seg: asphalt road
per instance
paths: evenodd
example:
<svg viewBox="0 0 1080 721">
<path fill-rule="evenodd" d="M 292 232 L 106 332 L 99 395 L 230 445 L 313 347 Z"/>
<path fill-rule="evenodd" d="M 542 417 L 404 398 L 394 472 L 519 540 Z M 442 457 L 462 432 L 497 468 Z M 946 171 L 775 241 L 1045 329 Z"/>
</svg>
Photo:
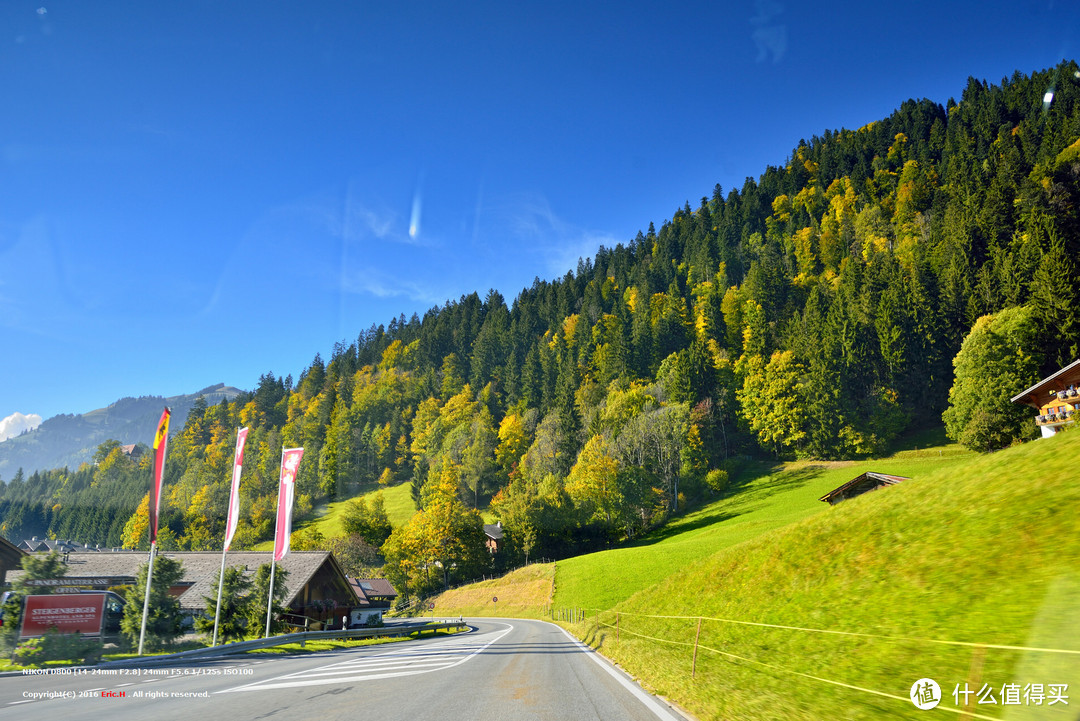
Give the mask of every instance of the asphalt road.
<svg viewBox="0 0 1080 721">
<path fill-rule="evenodd" d="M 292 657 L 247 656 L 125 669 L 90 669 L 88 673 L 0 678 L 0 717 L 29 721 L 182 719 L 201 721 L 264 719 L 377 719 L 381 721 L 457 720 L 494 721 L 542 720 L 547 721 L 679 721 L 682 717 L 551 623 L 515 619 L 486 619 L 474 622 L 470 633 Z"/>
</svg>

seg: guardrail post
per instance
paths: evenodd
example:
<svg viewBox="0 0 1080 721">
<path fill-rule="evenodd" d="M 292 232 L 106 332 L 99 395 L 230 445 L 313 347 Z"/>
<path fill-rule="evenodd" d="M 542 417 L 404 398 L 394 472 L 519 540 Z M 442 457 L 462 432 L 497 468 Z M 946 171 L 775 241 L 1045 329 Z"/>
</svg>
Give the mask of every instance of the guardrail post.
<svg viewBox="0 0 1080 721">
<path fill-rule="evenodd" d="M 698 618 L 697 628 L 694 645 L 692 665 L 692 678 L 696 678 L 696 661 L 698 650 L 698 645 L 700 634 L 702 619 Z"/>
</svg>

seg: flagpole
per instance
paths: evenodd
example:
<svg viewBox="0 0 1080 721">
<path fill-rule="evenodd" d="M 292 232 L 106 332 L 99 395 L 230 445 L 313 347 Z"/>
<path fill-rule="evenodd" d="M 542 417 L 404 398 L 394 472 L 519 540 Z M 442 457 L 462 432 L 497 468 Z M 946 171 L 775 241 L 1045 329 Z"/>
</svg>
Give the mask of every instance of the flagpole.
<svg viewBox="0 0 1080 721">
<path fill-rule="evenodd" d="M 216 646 L 218 634 L 224 577 L 226 557 L 226 550 L 223 548 L 221 567 L 219 579 L 217 599 L 215 613 L 215 617 L 212 647 Z"/>
<path fill-rule="evenodd" d="M 141 624 L 138 652 L 139 657 L 143 654 L 144 642 L 146 631 L 149 604 L 154 560 L 156 553 L 156 540 L 151 544 L 148 568 L 146 582 L 146 586 Z"/>
<path fill-rule="evenodd" d="M 234 512 L 238 511 L 238 506 L 234 509 L 234 497 L 238 492 L 238 475 L 237 471 L 238 463 L 242 462 L 243 441 L 246 437 L 247 428 L 237 429 L 237 444 L 234 457 L 232 480 L 226 530 L 223 545 L 222 559 L 216 607 L 212 646 L 216 646 L 219 628 L 220 612 L 227 550 L 231 540 L 232 524 L 239 520 L 234 518 Z"/>
<path fill-rule="evenodd" d="M 269 593 L 267 605 L 267 612 L 265 636 L 267 639 L 270 635 L 270 630 L 274 581 L 276 568 L 277 542 L 281 524 L 279 519 L 275 524 L 275 542 L 270 575 Z M 282 487 L 279 480 L 279 499 L 278 504 L 280 517 L 280 510 Z M 281 468 L 284 469 L 285 449 L 283 445 L 281 464 Z"/>
<path fill-rule="evenodd" d="M 164 466 L 167 449 L 169 419 L 171 415 L 170 409 L 166 406 L 159 421 L 154 441 L 155 459 L 150 493 L 148 497 L 148 534 L 150 542 L 150 553 L 147 572 L 143 611 L 141 623 L 138 652 L 139 657 L 143 652 L 152 583 L 153 566 L 156 553 L 156 542 L 158 529 L 161 493 Z"/>
<path fill-rule="evenodd" d="M 270 630 L 272 606 L 272 602 L 274 590 L 274 583 L 276 567 L 276 558 L 273 559 L 270 574 L 270 580 L 267 612 L 265 637 L 268 638 L 270 635 Z"/>
</svg>

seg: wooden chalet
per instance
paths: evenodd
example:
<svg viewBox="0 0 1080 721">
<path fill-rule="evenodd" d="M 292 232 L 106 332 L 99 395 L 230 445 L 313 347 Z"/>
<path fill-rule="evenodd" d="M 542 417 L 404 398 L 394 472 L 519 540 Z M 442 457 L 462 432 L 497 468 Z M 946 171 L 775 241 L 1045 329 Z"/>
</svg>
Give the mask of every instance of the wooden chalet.
<svg viewBox="0 0 1080 721">
<path fill-rule="evenodd" d="M 868 471 L 824 495 L 819 500 L 834 505 L 842 501 L 867 492 L 897 484 L 910 479 L 905 477 L 895 476 Z"/>
<path fill-rule="evenodd" d="M 133 460 L 137 460 L 142 456 L 144 447 L 137 444 L 120 445 L 121 452 L 128 456 Z"/>
<path fill-rule="evenodd" d="M 1035 422 L 1040 429 L 1042 437 L 1048 437 L 1057 433 L 1065 426 L 1075 422 L 1075 417 L 1080 410 L 1080 360 L 1077 360 L 1056 373 L 1040 381 L 1012 398 L 1012 402 L 1028 405 L 1036 410 Z"/>
<path fill-rule="evenodd" d="M 495 524 L 486 524 L 483 526 L 485 535 L 485 545 L 489 552 L 493 555 L 497 554 L 502 548 L 504 541 L 504 535 L 501 520 Z"/>
<path fill-rule="evenodd" d="M 6 575 L 8 571 L 13 571 L 17 569 L 21 569 L 22 558 L 26 556 L 26 552 L 0 536 L 0 585 L 6 584 Z"/>
<path fill-rule="evenodd" d="M 298 626 L 327 624 L 335 622 L 339 628 L 343 616 L 349 615 L 358 602 L 349 580 L 331 552 L 293 551 L 277 564 L 289 573 L 285 583 L 288 590 L 284 603 L 289 612 L 286 617 Z M 72 552 L 66 555 L 67 574 L 62 578 L 40 583 L 51 587 L 54 592 L 78 588 L 98 590 L 134 584 L 140 567 L 148 561 L 148 552 L 135 551 L 101 552 Z M 189 617 L 203 613 L 206 607 L 205 597 L 212 597 L 212 587 L 220 578 L 221 552 L 184 552 L 164 551 L 157 554 L 182 562 L 182 578 L 169 592 L 179 599 L 182 612 Z M 245 567 L 248 576 L 253 576 L 259 567 L 272 561 L 272 552 L 239 552 L 227 553 L 225 565 Z M 22 570 L 11 573 L 17 578 Z"/>
<path fill-rule="evenodd" d="M 350 614 L 350 627 L 379 624 L 382 620 L 383 614 L 391 609 L 394 601 L 399 596 L 388 580 L 381 578 L 354 578 L 349 581 L 352 590 L 358 599 L 358 603 L 352 610 Z"/>
</svg>

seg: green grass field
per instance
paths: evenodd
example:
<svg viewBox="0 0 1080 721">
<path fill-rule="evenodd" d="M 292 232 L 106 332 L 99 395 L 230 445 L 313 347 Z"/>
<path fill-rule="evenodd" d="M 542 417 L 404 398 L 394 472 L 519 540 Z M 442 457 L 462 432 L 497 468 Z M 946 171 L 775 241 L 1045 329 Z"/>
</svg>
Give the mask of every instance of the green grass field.
<svg viewBox="0 0 1080 721">
<path fill-rule="evenodd" d="M 881 460 L 838 463 L 797 463 L 749 468 L 727 497 L 696 509 L 634 545 L 557 562 L 553 607 L 585 609 L 586 621 L 565 625 L 652 688 L 703 719 L 927 718 L 908 699 L 912 683 L 925 676 L 937 680 L 943 693 L 938 714 L 959 712 L 953 689 L 991 687 L 996 705 L 974 703 L 967 718 L 1074 719 L 1076 704 L 1002 705 L 1003 684 L 1066 684 L 1080 690 L 1080 523 L 1076 515 L 1080 493 L 1080 431 L 986 455 L 971 454 L 955 446 L 923 447 L 930 433 Z M 909 477 L 911 481 L 830 506 L 816 499 L 867 469 Z M 487 610 L 470 600 L 491 594 L 527 596 L 526 578 L 513 575 L 447 596 L 439 609 L 452 613 L 455 602 L 479 615 Z M 534 616 L 534 610 L 508 607 L 499 614 Z"/>
<path fill-rule="evenodd" d="M 971 453 L 935 448 L 918 452 L 906 451 L 888 459 L 845 462 L 801 462 L 772 466 L 757 464 L 746 470 L 729 491 L 727 497 L 694 510 L 633 545 L 612 550 L 575 557 L 559 562 L 555 605 L 609 609 L 639 590 L 660 582 L 679 569 L 689 567 L 721 550 L 829 509 L 829 505 L 817 499 L 867 470 L 919 479 L 935 470 L 961 466 L 974 458 Z"/>
<path fill-rule="evenodd" d="M 829 470 L 804 480 L 794 468 L 750 484 L 745 513 L 717 519 L 713 527 L 691 528 L 653 543 L 654 557 L 637 548 L 602 555 L 558 563 L 556 605 L 604 608 L 571 628 L 658 692 L 670 697 L 700 718 L 815 719 L 837 716 L 847 719 L 926 718 L 907 698 L 912 684 L 925 676 L 942 686 L 942 707 L 958 711 L 952 694 L 957 685 L 996 687 L 997 705 L 976 705 L 973 718 L 1074 718 L 1076 706 L 1003 706 L 999 697 L 1004 683 L 1080 685 L 1080 529 L 1078 521 L 1080 434 L 1075 432 L 985 456 L 958 458 L 924 466 L 892 467 L 874 462 L 875 469 L 912 475 L 912 481 L 811 512 L 798 491 L 830 487 L 837 471 Z M 744 517 L 767 507 L 771 521 L 804 513 L 804 519 L 754 536 Z M 912 638 L 1067 650 L 1071 654 L 945 645 Z M 732 620 L 894 637 L 849 636 L 736 624 Z M 667 559 L 667 577 L 655 586 L 646 583 L 659 574 L 660 555 Z M 700 512 L 716 514 L 738 500 L 740 494 Z M 714 547 L 745 537 L 711 554 L 681 546 Z M 700 616 L 702 621 L 694 679 L 693 648 Z M 764 482 L 772 484 L 774 503 L 766 503 Z M 590 574 L 599 580 L 586 586 L 577 579 Z M 614 606 L 604 603 L 617 596 L 626 598 Z"/>
<path fill-rule="evenodd" d="M 553 563 L 529 565 L 497 578 L 446 591 L 434 599 L 436 613 L 449 613 L 466 616 L 546 617 L 552 601 L 555 571 Z"/>
<path fill-rule="evenodd" d="M 374 496 L 381 489 L 373 489 L 350 498 L 332 502 L 315 511 L 316 518 L 297 525 L 294 530 L 299 530 L 315 527 L 327 538 L 344 535 L 342 520 L 347 504 L 355 498 L 364 498 L 369 504 Z M 389 520 L 394 527 L 399 527 L 408 521 L 417 510 L 411 495 L 411 483 L 403 483 L 382 489 L 384 502 Z M 273 539 L 256 544 L 252 550 L 261 551 L 273 551 Z"/>
<path fill-rule="evenodd" d="M 364 498 L 370 504 L 374 496 L 381 490 L 383 494 L 385 507 L 391 524 L 395 527 L 403 526 L 416 511 L 416 507 L 411 495 L 411 483 L 403 483 L 393 486 L 367 491 L 353 498 Z M 326 511 L 310 524 L 317 527 L 327 538 L 343 535 L 342 520 L 347 504 L 354 499 L 350 498 L 331 503 L 327 506 Z"/>
</svg>

